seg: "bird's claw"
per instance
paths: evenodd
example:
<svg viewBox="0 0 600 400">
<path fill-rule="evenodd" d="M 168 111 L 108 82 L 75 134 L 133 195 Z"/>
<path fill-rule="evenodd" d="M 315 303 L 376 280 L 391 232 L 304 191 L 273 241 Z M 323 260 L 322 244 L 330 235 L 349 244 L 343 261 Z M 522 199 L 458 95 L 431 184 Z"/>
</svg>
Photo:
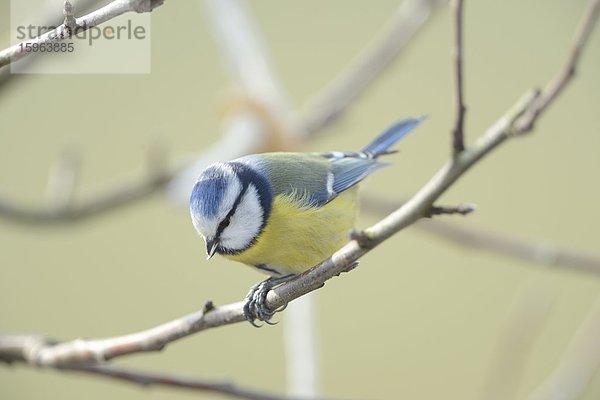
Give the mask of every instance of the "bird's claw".
<svg viewBox="0 0 600 400">
<path fill-rule="evenodd" d="M 280 284 L 285 282 L 290 279 L 293 275 L 280 278 L 270 278 L 252 287 L 246 296 L 243 310 L 246 320 L 256 327 L 261 327 L 262 325 L 256 323 L 256 320 L 262 321 L 270 325 L 274 325 L 277 323 L 270 320 L 277 312 L 282 311 L 287 307 L 287 303 L 275 310 L 271 310 L 267 307 L 266 298 L 269 291 Z"/>
</svg>

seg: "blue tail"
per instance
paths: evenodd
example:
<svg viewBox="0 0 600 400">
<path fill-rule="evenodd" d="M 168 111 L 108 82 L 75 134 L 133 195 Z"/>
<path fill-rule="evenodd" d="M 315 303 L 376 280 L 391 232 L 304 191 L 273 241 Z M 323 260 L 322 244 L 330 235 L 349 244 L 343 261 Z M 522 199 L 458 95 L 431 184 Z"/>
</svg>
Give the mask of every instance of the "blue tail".
<svg viewBox="0 0 600 400">
<path fill-rule="evenodd" d="M 360 151 L 366 153 L 375 158 L 380 155 L 388 153 L 388 149 L 421 123 L 427 116 L 421 116 L 423 117 L 405 119 L 394 124 L 376 138 Z"/>
</svg>

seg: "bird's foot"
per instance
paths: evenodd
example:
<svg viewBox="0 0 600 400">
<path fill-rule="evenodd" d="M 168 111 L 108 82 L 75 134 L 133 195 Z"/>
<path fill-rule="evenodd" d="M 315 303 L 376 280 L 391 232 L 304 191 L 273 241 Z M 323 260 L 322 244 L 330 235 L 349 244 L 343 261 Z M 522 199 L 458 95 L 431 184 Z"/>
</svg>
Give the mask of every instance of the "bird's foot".
<svg viewBox="0 0 600 400">
<path fill-rule="evenodd" d="M 266 302 L 267 293 L 273 288 L 283 283 L 288 281 L 295 276 L 293 274 L 278 278 L 270 278 L 253 286 L 246 296 L 244 307 L 244 316 L 253 326 L 258 327 L 263 326 L 256 323 L 255 320 L 263 321 L 270 325 L 277 324 L 270 321 L 274 314 L 285 309 L 287 304 L 273 311 L 267 307 Z"/>
</svg>

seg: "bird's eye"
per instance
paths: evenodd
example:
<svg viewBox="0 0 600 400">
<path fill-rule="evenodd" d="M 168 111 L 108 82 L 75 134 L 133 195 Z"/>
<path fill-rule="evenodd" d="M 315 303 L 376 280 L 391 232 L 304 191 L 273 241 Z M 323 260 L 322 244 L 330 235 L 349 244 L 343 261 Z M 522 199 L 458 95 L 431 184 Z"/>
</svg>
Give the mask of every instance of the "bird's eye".
<svg viewBox="0 0 600 400">
<path fill-rule="evenodd" d="M 227 215 L 219 224 L 217 230 L 217 234 L 220 236 L 224 229 L 228 227 L 230 224 L 231 217 L 233 213 L 233 208 Z"/>
<path fill-rule="evenodd" d="M 235 200 L 233 205 L 227 214 L 219 224 L 216 233 L 215 237 L 219 238 L 224 230 L 230 225 L 231 219 L 235 212 L 242 199 L 247 192 L 248 186 L 244 186 L 240 192 Z"/>
</svg>

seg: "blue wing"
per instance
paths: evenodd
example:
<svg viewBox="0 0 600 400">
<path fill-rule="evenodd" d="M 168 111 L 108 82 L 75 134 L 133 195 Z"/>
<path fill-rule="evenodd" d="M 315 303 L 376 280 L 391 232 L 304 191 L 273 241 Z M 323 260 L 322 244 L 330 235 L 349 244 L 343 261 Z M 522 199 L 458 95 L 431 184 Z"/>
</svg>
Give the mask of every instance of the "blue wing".
<svg viewBox="0 0 600 400">
<path fill-rule="evenodd" d="M 387 165 L 379 162 L 369 154 L 358 152 L 328 152 L 324 153 L 269 153 L 269 160 L 270 164 L 269 175 L 276 195 L 292 195 L 297 196 L 310 206 L 321 207 L 337 197 L 341 193 L 357 184 L 370 174 Z"/>
<path fill-rule="evenodd" d="M 422 122 L 424 117 L 403 120 L 393 125 L 378 136 L 359 152 L 290 153 L 269 153 L 246 156 L 236 160 L 256 168 L 268 177 L 271 184 L 274 195 L 296 196 L 301 201 L 308 206 L 321 207 L 337 197 L 341 193 L 353 187 L 373 172 L 387 165 L 377 161 L 377 157 L 390 153 L 389 148 Z"/>
<path fill-rule="evenodd" d="M 381 155 L 388 153 L 388 149 L 416 127 L 427 117 L 422 116 L 417 118 L 409 118 L 398 122 L 391 126 L 387 129 L 361 150 L 361 152 L 368 154 L 375 158 Z"/>
<path fill-rule="evenodd" d="M 334 160 L 332 163 L 332 169 L 333 179 L 332 190 L 334 195 L 339 194 L 357 184 L 373 172 L 387 165 L 380 163 L 375 160 L 376 159 L 352 156 Z"/>
<path fill-rule="evenodd" d="M 426 118 L 424 117 L 406 119 L 398 122 L 387 129 L 366 146 L 359 152 L 335 152 L 321 153 L 321 156 L 325 158 L 330 162 L 331 168 L 330 176 L 328 180 L 327 189 L 314 193 L 313 197 L 319 205 L 325 204 L 333 199 L 339 194 L 352 187 L 357 184 L 369 175 L 375 171 L 387 165 L 377 161 L 378 156 L 390 153 L 389 148 L 420 124 Z"/>
</svg>

